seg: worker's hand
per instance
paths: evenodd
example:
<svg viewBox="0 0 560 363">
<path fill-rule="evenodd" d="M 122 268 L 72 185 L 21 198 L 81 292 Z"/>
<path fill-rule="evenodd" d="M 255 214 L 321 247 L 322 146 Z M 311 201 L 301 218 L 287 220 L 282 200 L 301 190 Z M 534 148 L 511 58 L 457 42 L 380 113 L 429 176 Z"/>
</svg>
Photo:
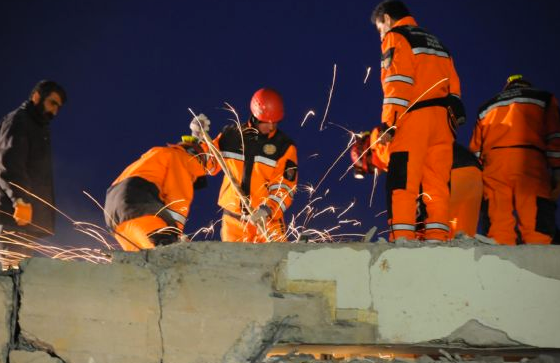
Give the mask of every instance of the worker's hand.
<svg viewBox="0 0 560 363">
<path fill-rule="evenodd" d="M 252 213 L 249 217 L 249 222 L 254 225 L 260 224 L 265 226 L 266 220 L 271 214 L 271 211 L 269 207 L 265 205 L 262 205 Z"/>
<path fill-rule="evenodd" d="M 32 220 L 32 204 L 24 202 L 21 198 L 18 198 L 14 204 L 14 212 L 13 217 L 16 222 L 19 226 L 24 226 L 29 224 Z"/>
<path fill-rule="evenodd" d="M 208 133 L 210 129 L 210 127 L 211 121 L 202 113 L 192 119 L 190 124 L 191 134 L 193 136 L 199 139 L 204 140 L 203 138 L 203 134 L 202 130 L 206 131 Z"/>
</svg>

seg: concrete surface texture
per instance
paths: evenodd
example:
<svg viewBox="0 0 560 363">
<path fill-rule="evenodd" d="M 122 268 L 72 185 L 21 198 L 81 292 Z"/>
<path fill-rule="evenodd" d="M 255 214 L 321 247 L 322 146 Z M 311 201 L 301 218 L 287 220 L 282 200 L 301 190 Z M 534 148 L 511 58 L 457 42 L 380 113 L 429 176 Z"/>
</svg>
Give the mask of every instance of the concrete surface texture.
<svg viewBox="0 0 560 363">
<path fill-rule="evenodd" d="M 35 258 L 25 261 L 20 270 L 0 276 L 0 362 L 75 362 L 94 363 L 117 362 L 161 362 L 166 363 L 261 362 L 276 348 L 291 344 L 376 345 L 400 344 L 414 351 L 415 347 L 519 349 L 560 348 L 560 246 L 485 246 L 472 241 L 458 244 L 427 246 L 412 242 L 395 245 L 381 241 L 376 243 L 319 244 L 242 244 L 211 242 L 191 242 L 134 253 L 114 252 L 112 263 L 106 265 Z M 271 360 L 291 362 L 298 357 L 285 357 Z"/>
</svg>

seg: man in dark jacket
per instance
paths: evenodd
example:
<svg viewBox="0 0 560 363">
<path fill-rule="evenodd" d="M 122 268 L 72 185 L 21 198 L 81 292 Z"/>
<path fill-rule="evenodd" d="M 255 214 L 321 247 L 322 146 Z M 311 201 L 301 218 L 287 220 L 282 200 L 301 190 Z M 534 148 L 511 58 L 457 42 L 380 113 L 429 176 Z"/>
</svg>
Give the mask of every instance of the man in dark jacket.
<svg viewBox="0 0 560 363">
<path fill-rule="evenodd" d="M 66 100 L 66 91 L 55 82 L 42 80 L 33 89 L 28 100 L 15 110 L 4 117 L 0 126 L 0 224 L 3 231 L 12 231 L 36 237 L 43 237 L 54 234 L 54 210 L 44 202 L 54 203 L 54 195 L 50 132 L 50 122 L 55 117 Z M 4 243 L 5 249 L 14 250 L 11 245 Z M 33 197 L 30 193 L 44 200 L 45 202 Z"/>
</svg>

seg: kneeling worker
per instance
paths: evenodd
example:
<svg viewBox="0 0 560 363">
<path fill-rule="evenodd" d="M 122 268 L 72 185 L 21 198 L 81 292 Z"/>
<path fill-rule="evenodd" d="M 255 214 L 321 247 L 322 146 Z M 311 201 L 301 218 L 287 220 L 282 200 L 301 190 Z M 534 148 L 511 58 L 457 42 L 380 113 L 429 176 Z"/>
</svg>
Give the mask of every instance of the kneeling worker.
<svg viewBox="0 0 560 363">
<path fill-rule="evenodd" d="M 178 144 L 171 144 L 164 147 L 153 147 L 138 160 L 127 167 L 107 191 L 105 206 L 106 223 L 125 252 L 153 248 L 160 245 L 167 245 L 180 240 L 195 189 L 206 186 L 205 155 L 196 138 L 189 136 L 183 136 L 183 141 Z"/>
</svg>

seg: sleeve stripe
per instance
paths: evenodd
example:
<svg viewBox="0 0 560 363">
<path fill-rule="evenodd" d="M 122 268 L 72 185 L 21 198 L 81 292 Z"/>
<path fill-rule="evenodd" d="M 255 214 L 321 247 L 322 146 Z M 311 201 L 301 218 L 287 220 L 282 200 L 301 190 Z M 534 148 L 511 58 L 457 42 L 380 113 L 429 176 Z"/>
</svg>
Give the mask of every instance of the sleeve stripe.
<svg viewBox="0 0 560 363">
<path fill-rule="evenodd" d="M 288 185 L 280 183 L 281 184 L 276 184 L 270 185 L 268 189 L 270 193 L 272 190 L 283 189 L 289 194 L 289 196 L 293 198 L 294 196 L 293 188 L 290 188 Z"/>
<path fill-rule="evenodd" d="M 398 81 L 410 84 L 411 85 L 415 84 L 413 78 L 407 76 L 401 75 L 391 75 L 393 76 L 389 76 L 384 79 L 384 83 L 386 83 Z"/>
<path fill-rule="evenodd" d="M 392 104 L 399 105 L 404 107 L 408 107 L 409 101 L 404 99 L 394 97 L 390 97 L 388 98 L 384 98 L 383 103 L 384 105 L 388 104 Z"/>
<path fill-rule="evenodd" d="M 232 152 L 225 151 L 221 152 L 221 153 L 224 158 L 236 159 L 237 160 L 243 161 L 245 160 L 244 155 Z"/>
<path fill-rule="evenodd" d="M 547 151 L 546 154 L 547 157 L 552 158 L 560 158 L 560 152 L 557 152 Z"/>
<path fill-rule="evenodd" d="M 274 201 L 279 204 L 280 208 L 281 208 L 282 212 L 285 212 L 287 208 L 286 208 L 285 204 L 284 204 L 282 199 L 274 195 L 269 195 L 268 198 Z"/>
</svg>

